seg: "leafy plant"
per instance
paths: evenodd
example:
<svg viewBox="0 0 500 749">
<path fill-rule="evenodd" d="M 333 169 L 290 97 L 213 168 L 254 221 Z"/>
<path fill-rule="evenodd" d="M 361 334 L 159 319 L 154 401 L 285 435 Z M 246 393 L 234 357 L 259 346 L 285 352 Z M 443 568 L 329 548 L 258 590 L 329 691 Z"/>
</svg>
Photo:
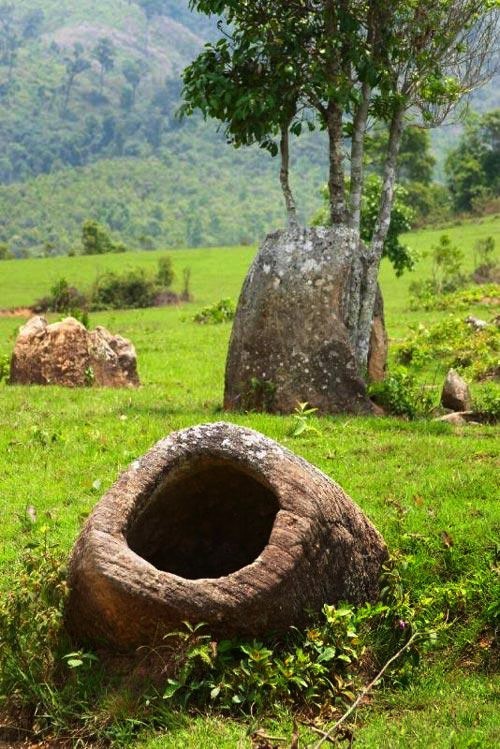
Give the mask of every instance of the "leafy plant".
<svg viewBox="0 0 500 749">
<path fill-rule="evenodd" d="M 483 305 L 486 307 L 495 305 L 500 297 L 500 284 L 489 284 L 474 286 L 458 291 L 440 294 L 436 293 L 434 285 L 428 282 L 424 282 L 419 285 L 412 285 L 414 293 L 410 303 L 410 309 L 415 310 L 422 309 L 426 311 L 439 310 L 452 310 L 467 309 L 473 306 Z"/>
<path fill-rule="evenodd" d="M 433 407 L 433 397 L 424 386 L 417 385 L 413 376 L 405 367 L 399 367 L 390 372 L 384 381 L 373 383 L 369 386 L 369 396 L 390 413 L 412 419 L 428 416 Z"/>
<path fill-rule="evenodd" d="M 448 235 L 442 235 L 438 243 L 431 248 L 432 270 L 432 278 L 419 281 L 415 281 L 410 284 L 410 293 L 414 298 L 417 304 L 425 303 L 435 295 L 440 295 L 453 292 L 465 285 L 467 280 L 462 271 L 463 253 L 457 246 L 453 245 Z"/>
<path fill-rule="evenodd" d="M 479 331 L 457 316 L 451 315 L 445 319 L 428 327 L 421 324 L 415 328 L 405 341 L 396 347 L 396 359 L 402 364 L 418 368 L 429 362 L 439 362 L 445 367 L 457 369 L 471 380 L 482 380 L 495 376 L 499 371 L 500 331 L 495 324 L 489 325 Z"/>
<path fill-rule="evenodd" d="M 295 422 L 294 426 L 291 433 L 291 437 L 297 437 L 307 432 L 314 432 L 319 433 L 318 429 L 310 424 L 309 421 L 310 416 L 317 412 L 319 409 L 310 407 L 307 402 L 299 402 L 296 407 L 292 416 Z"/>
<path fill-rule="evenodd" d="M 494 423 L 500 421 L 500 385 L 497 383 L 490 382 L 492 383 L 486 383 L 474 399 L 474 410 L 478 412 L 485 420 Z"/>
<path fill-rule="evenodd" d="M 96 255 L 110 253 L 119 253 L 126 252 L 127 248 L 123 243 L 113 241 L 105 228 L 95 220 L 88 220 L 83 225 L 81 239 L 83 255 Z"/>
<path fill-rule="evenodd" d="M 143 269 L 134 269 L 122 275 L 110 272 L 97 279 L 92 290 L 91 297 L 92 310 L 110 309 L 144 308 L 154 306 L 159 290 L 156 279 L 149 278 Z"/>
<path fill-rule="evenodd" d="M 0 261 L 3 260 L 8 260 L 13 258 L 14 257 L 6 243 L 0 242 Z"/>
<path fill-rule="evenodd" d="M 226 298 L 210 306 L 206 307 L 194 316 L 193 321 L 200 324 L 219 324 L 232 321 L 235 317 L 236 309 L 234 302 L 230 299 Z"/>
<path fill-rule="evenodd" d="M 161 287 L 166 289 L 170 288 L 174 279 L 175 275 L 172 264 L 172 260 L 170 256 L 166 256 L 159 259 L 158 264 L 158 268 L 157 277 L 158 283 Z"/>
<path fill-rule="evenodd" d="M 49 295 L 37 301 L 33 307 L 34 312 L 47 312 L 74 313 L 73 316 L 82 316 L 88 305 L 88 300 L 85 294 L 81 292 L 75 287 L 70 285 L 66 278 L 59 278 L 51 288 Z"/>
<path fill-rule="evenodd" d="M 6 354 L 0 354 L 0 383 L 4 380 L 8 381 L 10 373 L 10 357 Z"/>
<path fill-rule="evenodd" d="M 474 270 L 471 278 L 477 283 L 484 283 L 497 280 L 500 275 L 500 269 L 495 264 L 495 239 L 491 235 L 477 241 L 474 248 Z"/>
</svg>

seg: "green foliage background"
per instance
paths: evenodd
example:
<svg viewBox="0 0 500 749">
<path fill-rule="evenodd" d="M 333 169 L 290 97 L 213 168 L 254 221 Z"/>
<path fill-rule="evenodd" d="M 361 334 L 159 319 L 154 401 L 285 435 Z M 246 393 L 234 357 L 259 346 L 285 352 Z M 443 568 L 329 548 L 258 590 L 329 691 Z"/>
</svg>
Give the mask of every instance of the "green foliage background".
<svg viewBox="0 0 500 749">
<path fill-rule="evenodd" d="M 180 72 L 216 30 L 215 21 L 189 12 L 187 0 L 162 0 L 163 13 L 147 20 L 139 0 L 64 0 L 18 0 L 14 6 L 14 22 L 6 37 L 0 37 L 0 243 L 5 241 L 16 254 L 64 254 L 78 242 L 83 221 L 90 218 L 106 224 L 118 240 L 138 249 L 184 246 L 206 246 L 258 241 L 268 230 L 283 225 L 282 197 L 279 186 L 277 161 L 257 148 L 233 150 L 212 123 L 196 118 L 180 121 L 176 116 L 180 100 Z M 320 190 L 326 179 L 326 141 L 323 133 L 292 138 L 292 178 L 303 222 L 321 205 Z M 66 112 L 64 108 L 64 88 L 75 43 L 83 45 L 83 56 L 92 66 L 75 78 Z M 106 73 L 102 95 L 100 91 L 100 66 L 91 53 L 102 38 L 111 38 L 116 53 L 113 68 Z M 130 83 L 124 75 L 123 66 L 133 64 L 144 70 L 132 104 Z M 41 22 L 30 37 L 25 37 L 26 14 L 42 10 Z M 17 47 L 9 83 L 9 67 L 4 42 L 15 37 Z M 457 133 L 453 128 L 447 128 L 440 142 L 440 155 Z M 491 105 L 488 89 L 480 93 L 485 107 Z"/>
</svg>

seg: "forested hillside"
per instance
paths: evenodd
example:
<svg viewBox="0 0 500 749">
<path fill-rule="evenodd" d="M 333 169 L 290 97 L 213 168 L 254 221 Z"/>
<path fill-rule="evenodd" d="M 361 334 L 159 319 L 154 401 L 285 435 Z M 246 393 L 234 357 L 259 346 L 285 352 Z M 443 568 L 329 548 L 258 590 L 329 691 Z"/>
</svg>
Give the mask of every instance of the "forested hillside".
<svg viewBox="0 0 500 749">
<path fill-rule="evenodd" d="M 257 240 L 266 231 L 282 222 L 283 214 L 277 176 L 278 164 L 258 149 L 238 153 L 227 146 L 213 124 L 196 119 L 181 122 L 176 116 L 180 95 L 180 72 L 210 36 L 217 32 L 215 21 L 190 12 L 186 0 L 18 0 L 0 4 L 0 238 L 14 254 L 67 252 L 77 241 L 83 220 L 93 218 L 106 224 L 119 238 L 136 247 L 223 244 Z M 315 134 L 295 149 L 295 180 L 303 218 L 308 218 L 321 201 L 318 191 L 325 179 L 322 134 Z M 445 148 L 446 135 L 439 142 L 441 151 Z"/>
</svg>

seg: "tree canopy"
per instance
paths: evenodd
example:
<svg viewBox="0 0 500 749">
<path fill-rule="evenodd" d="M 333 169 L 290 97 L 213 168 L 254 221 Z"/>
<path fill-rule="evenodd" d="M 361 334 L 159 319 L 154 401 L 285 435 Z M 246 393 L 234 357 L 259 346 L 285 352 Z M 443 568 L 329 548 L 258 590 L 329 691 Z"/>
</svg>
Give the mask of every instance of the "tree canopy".
<svg viewBox="0 0 500 749">
<path fill-rule="evenodd" d="M 497 198 L 500 194 L 500 108 L 481 116 L 471 116 L 458 146 L 449 154 L 446 164 L 446 171 L 448 179 L 448 184 L 453 200 L 455 209 L 459 211 L 467 211 L 473 208 L 476 201 L 491 198 Z"/>
<path fill-rule="evenodd" d="M 299 136 L 304 126 L 321 128 L 328 133 L 330 222 L 334 225 L 347 224 L 361 237 L 361 215 L 364 180 L 364 155 L 369 118 L 387 125 L 388 137 L 376 220 L 365 262 L 367 270 L 358 318 L 352 325 L 359 328 L 357 348 L 360 369 L 366 364 L 379 265 L 390 226 L 396 184 L 398 155 L 406 121 L 419 117 L 426 126 L 440 122 L 459 100 L 491 74 L 491 52 L 497 32 L 496 0 L 396 0 L 390 3 L 380 0 L 289 0 L 286 4 L 275 0 L 191 0 L 191 7 L 208 15 L 219 14 L 221 39 L 206 46 L 184 73 L 184 112 L 189 114 L 198 109 L 221 122 L 230 143 L 237 147 L 256 142 L 274 154 L 281 152 L 281 182 L 291 225 L 295 222 L 295 204 L 289 182 L 289 132 Z M 346 195 L 346 140 L 350 154 L 349 190 Z"/>
</svg>

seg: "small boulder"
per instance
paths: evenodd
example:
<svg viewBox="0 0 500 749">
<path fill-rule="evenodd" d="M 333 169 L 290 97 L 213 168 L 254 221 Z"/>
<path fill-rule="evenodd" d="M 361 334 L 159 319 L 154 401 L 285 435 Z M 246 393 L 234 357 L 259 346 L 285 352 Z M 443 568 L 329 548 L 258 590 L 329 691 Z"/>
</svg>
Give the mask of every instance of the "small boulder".
<svg viewBox="0 0 500 749">
<path fill-rule="evenodd" d="M 480 331 L 490 327 L 490 323 L 483 320 L 470 315 L 464 321 L 471 326 L 475 331 Z"/>
<path fill-rule="evenodd" d="M 436 418 L 435 421 L 438 421 L 455 425 L 465 425 L 466 421 L 462 413 L 456 412 L 452 412 Z"/>
<path fill-rule="evenodd" d="M 22 385 L 60 385 L 68 387 L 83 387 L 91 385 L 115 387 L 130 387 L 139 385 L 136 354 L 133 344 L 120 336 L 114 336 L 102 326 L 90 332 L 75 318 L 69 317 L 60 322 L 49 325 L 44 317 L 36 316 L 21 328 L 12 357 L 10 383 Z"/>
<path fill-rule="evenodd" d="M 453 412 L 439 417 L 434 420 L 455 425 L 462 425 L 466 424 L 473 425 L 481 425 L 482 420 L 481 414 L 471 411 L 467 411 L 463 412 Z"/>
<path fill-rule="evenodd" d="M 441 403 L 443 407 L 456 412 L 464 412 L 471 410 L 472 400 L 470 390 L 468 385 L 462 377 L 454 370 L 451 368 L 447 375 L 444 385 L 441 397 Z"/>
</svg>

